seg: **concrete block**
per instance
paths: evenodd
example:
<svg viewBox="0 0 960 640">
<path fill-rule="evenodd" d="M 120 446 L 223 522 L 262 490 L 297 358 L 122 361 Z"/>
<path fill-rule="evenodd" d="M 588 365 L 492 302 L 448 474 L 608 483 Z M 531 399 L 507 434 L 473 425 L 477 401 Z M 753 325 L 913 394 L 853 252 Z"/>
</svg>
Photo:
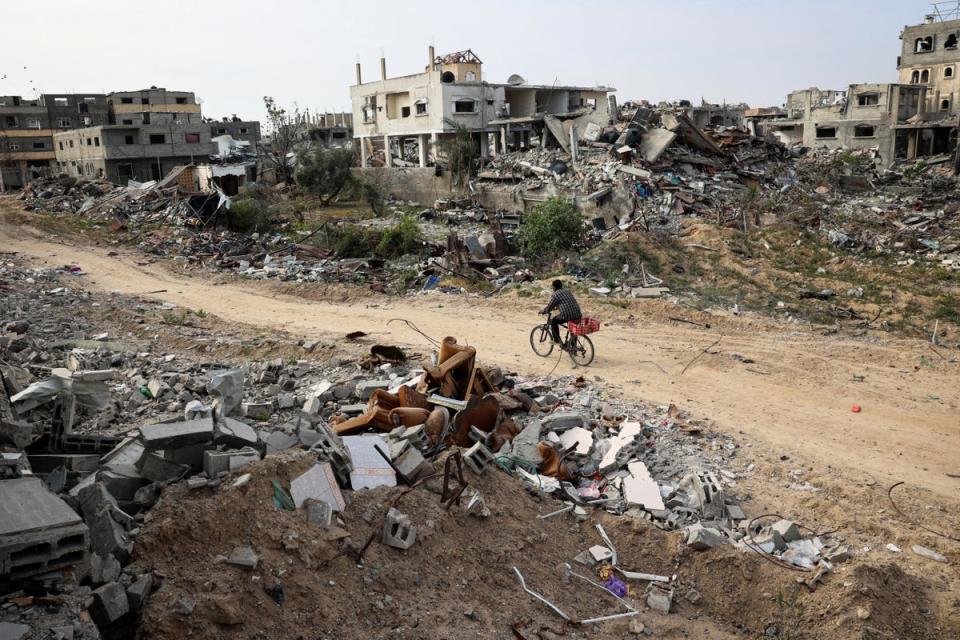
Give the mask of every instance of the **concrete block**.
<svg viewBox="0 0 960 640">
<path fill-rule="evenodd" d="M 201 469 L 203 464 L 203 453 L 214 446 L 210 441 L 206 443 L 191 445 L 177 448 L 164 450 L 164 459 L 175 464 L 185 465 L 195 470 Z"/>
<path fill-rule="evenodd" d="M 433 470 L 432 465 L 423 456 L 419 450 L 404 440 L 403 444 L 405 445 L 401 454 L 392 460 L 400 474 L 407 483 L 413 483 L 419 477 Z"/>
<path fill-rule="evenodd" d="M 89 536 L 88 527 L 66 502 L 48 490 L 40 479 L 33 477 L 0 480 L 0 575 L 19 579 L 73 565 L 86 561 Z"/>
<path fill-rule="evenodd" d="M 107 583 L 114 582 L 119 578 L 122 568 L 118 560 L 112 554 L 108 555 L 102 555 L 95 553 L 90 556 L 90 576 L 92 584 L 96 587 Z"/>
<path fill-rule="evenodd" d="M 110 555 L 116 556 L 118 560 L 125 561 L 129 558 L 128 540 L 126 532 L 123 527 L 113 518 L 112 511 L 101 510 L 88 522 L 90 543 L 91 549 L 96 553 L 103 556 Z"/>
<path fill-rule="evenodd" d="M 89 611 L 98 627 L 103 628 L 115 622 L 129 612 L 129 605 L 125 589 L 119 584 L 114 582 L 102 586 L 92 592 L 93 602 L 90 607 Z"/>
<path fill-rule="evenodd" d="M 223 445 L 234 448 L 251 447 L 256 447 L 259 441 L 256 430 L 252 427 L 241 421 L 233 418 L 223 417 L 218 419 L 215 428 L 214 443 L 218 445 Z"/>
<path fill-rule="evenodd" d="M 609 447 L 600 462 L 599 468 L 600 474 L 607 474 L 625 464 L 623 457 L 623 451 L 629 451 L 631 458 L 635 449 L 634 443 L 642 433 L 642 426 L 640 422 L 634 421 L 624 421 L 621 426 L 619 433 L 610 439 Z"/>
<path fill-rule="evenodd" d="M 31 630 L 30 625 L 8 622 L 0 622 L 0 640 L 20 640 L 26 637 Z"/>
<path fill-rule="evenodd" d="M 405 515 L 393 508 L 390 508 L 386 516 L 382 532 L 382 542 L 390 546 L 403 550 L 410 548 L 414 543 L 416 539 L 416 528 L 410 524 L 409 518 Z"/>
<path fill-rule="evenodd" d="M 303 474 L 292 480 L 290 488 L 290 493 L 297 508 L 302 507 L 307 498 L 324 501 L 335 511 L 343 511 L 346 505 L 329 461 L 316 464 Z"/>
<path fill-rule="evenodd" d="M 118 504 L 116 500 L 107 490 L 105 485 L 100 482 L 96 482 L 85 487 L 79 492 L 78 496 L 80 507 L 80 512 L 84 520 L 89 523 L 96 515 L 99 511 L 118 508 Z"/>
<path fill-rule="evenodd" d="M 256 569 L 259 560 L 258 556 L 251 547 L 245 546 L 235 548 L 230 556 L 225 560 L 226 564 L 246 569 L 252 571 Z"/>
<path fill-rule="evenodd" d="M 153 399 L 158 400 L 162 399 L 170 390 L 169 386 L 164 381 L 157 378 L 155 378 L 149 381 L 147 388 Z"/>
<path fill-rule="evenodd" d="M 645 594 L 647 606 L 654 610 L 664 613 L 669 613 L 671 608 L 674 590 L 660 585 L 654 582 L 648 584 Z"/>
<path fill-rule="evenodd" d="M 742 508 L 738 505 L 727 504 L 725 507 L 727 516 L 731 521 L 736 522 L 742 521 L 747 519 L 745 513 Z"/>
<path fill-rule="evenodd" d="M 212 441 L 214 432 L 212 419 L 202 419 L 185 422 L 165 423 L 141 426 L 139 432 L 145 449 L 149 451 L 175 449 L 192 445 L 206 443 Z"/>
<path fill-rule="evenodd" d="M 278 409 L 284 410 L 293 408 L 296 404 L 296 398 L 293 394 L 285 393 L 277 396 L 276 400 Z"/>
<path fill-rule="evenodd" d="M 303 413 L 310 415 L 318 415 L 324 404 L 320 398 L 316 396 L 310 396 L 305 401 L 302 407 Z"/>
<path fill-rule="evenodd" d="M 187 482 L 188 489 L 192 491 L 195 490 L 206 487 L 208 482 L 208 478 L 201 476 L 195 476 L 188 479 Z"/>
<path fill-rule="evenodd" d="M 232 369 L 213 373 L 207 387 L 208 392 L 216 398 L 216 408 L 218 416 L 230 416 L 236 414 L 240 407 L 243 397 L 244 374 L 242 369 Z"/>
<path fill-rule="evenodd" d="M 332 517 L 333 511 L 328 503 L 318 499 L 309 498 L 304 501 L 303 506 L 305 510 L 307 521 L 312 524 L 324 528 L 328 528 L 332 522 Z"/>
<path fill-rule="evenodd" d="M 607 547 L 600 545 L 594 545 L 587 550 L 594 562 L 605 562 L 612 559 L 613 555 L 612 551 Z"/>
<path fill-rule="evenodd" d="M 203 469 L 209 479 L 217 477 L 220 473 L 232 470 L 252 461 L 259 460 L 259 452 L 251 448 L 221 451 L 215 450 L 204 450 Z M 234 459 L 236 459 L 236 466 L 234 467 Z"/>
<path fill-rule="evenodd" d="M 429 438 L 424 425 L 419 425 L 414 427 L 409 427 L 404 430 L 401 436 L 405 440 L 409 441 L 411 445 L 417 448 L 418 450 L 423 451 L 430 445 Z"/>
<path fill-rule="evenodd" d="M 141 459 L 139 471 L 141 476 L 151 482 L 170 482 L 175 481 L 184 476 L 190 470 L 189 466 L 174 463 L 165 459 L 157 453 L 146 451 Z"/>
<path fill-rule="evenodd" d="M 542 423 L 537 420 L 533 420 L 518 434 L 514 438 L 512 442 L 512 455 L 527 461 L 535 465 L 539 465 L 543 460 L 538 447 L 540 440 L 542 428 Z"/>
<path fill-rule="evenodd" d="M 769 526 L 771 530 L 779 534 L 783 541 L 787 543 L 798 540 L 801 536 L 798 526 L 793 521 L 782 519 Z"/>
<path fill-rule="evenodd" d="M 153 577 L 151 573 L 146 573 L 141 576 L 128 587 L 126 591 L 130 610 L 135 612 L 139 611 L 144 607 L 152 589 L 153 583 Z"/>
<path fill-rule="evenodd" d="M 561 432 L 570 429 L 584 426 L 584 418 L 580 413 L 573 411 L 558 411 L 542 419 L 543 430 Z"/>
<path fill-rule="evenodd" d="M 494 462 L 495 457 L 491 451 L 481 442 L 477 442 L 463 454 L 463 460 L 472 471 L 479 475 L 486 471 L 487 467 Z"/>
<path fill-rule="evenodd" d="M 391 384 L 389 380 L 365 380 L 357 383 L 356 388 L 356 393 L 359 398 L 363 400 L 368 400 L 376 390 L 388 390 Z"/>
<path fill-rule="evenodd" d="M 268 421 L 274 410 L 272 402 L 261 402 L 257 403 L 251 402 L 246 402 L 241 404 L 241 414 L 245 417 L 260 421 Z"/>
<path fill-rule="evenodd" d="M 711 528 L 706 528 L 698 523 L 687 528 L 686 533 L 686 541 L 687 545 L 696 550 L 704 550 L 730 542 L 719 530 Z"/>
<path fill-rule="evenodd" d="M 748 536 L 746 539 L 751 546 L 758 547 L 766 553 L 772 553 L 775 551 L 783 551 L 786 547 L 786 543 L 778 531 L 766 527 L 765 529 L 751 538 Z"/>
</svg>

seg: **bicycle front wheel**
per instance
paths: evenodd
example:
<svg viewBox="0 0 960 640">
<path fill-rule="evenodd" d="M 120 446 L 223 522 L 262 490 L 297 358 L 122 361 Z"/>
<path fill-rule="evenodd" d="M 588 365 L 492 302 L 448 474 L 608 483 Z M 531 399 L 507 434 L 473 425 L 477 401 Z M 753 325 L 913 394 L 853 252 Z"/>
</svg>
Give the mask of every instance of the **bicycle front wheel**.
<svg viewBox="0 0 960 640">
<path fill-rule="evenodd" d="M 536 354 L 541 357 L 547 357 L 553 352 L 554 344 L 550 335 L 548 324 L 542 324 L 533 328 L 530 335 L 530 343 L 531 347 Z"/>
<path fill-rule="evenodd" d="M 568 351 L 570 357 L 576 365 L 585 367 L 592 363 L 595 353 L 593 344 L 588 336 L 572 336 Z"/>
</svg>

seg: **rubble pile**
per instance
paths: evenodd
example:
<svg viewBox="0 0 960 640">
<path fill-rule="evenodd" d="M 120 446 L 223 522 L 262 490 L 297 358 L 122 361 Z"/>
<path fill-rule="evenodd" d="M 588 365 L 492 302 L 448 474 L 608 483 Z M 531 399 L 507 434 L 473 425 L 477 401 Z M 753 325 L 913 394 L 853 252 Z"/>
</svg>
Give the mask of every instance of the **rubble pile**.
<svg viewBox="0 0 960 640">
<path fill-rule="evenodd" d="M 0 448 L 3 452 L 0 486 L 0 583 L 14 594 L 0 614 L 0 622 L 37 633 L 70 633 L 83 639 L 130 634 L 154 591 L 163 590 L 163 578 L 138 558 L 137 543 L 157 502 L 193 491 L 235 492 L 251 480 L 250 469 L 293 450 L 312 460 L 285 482 L 272 481 L 272 508 L 297 512 L 320 531 L 342 530 L 358 491 L 408 487 L 443 476 L 442 502 L 482 519 L 492 515 L 473 478 L 506 471 L 529 491 L 557 501 L 542 518 L 587 518 L 593 510 L 649 523 L 664 530 L 683 530 L 684 539 L 694 550 L 727 544 L 823 573 L 838 553 L 830 541 L 801 535 L 795 524 L 779 522 L 760 527 L 745 515 L 735 499 L 737 444 L 729 437 L 704 436 L 673 407 L 650 408 L 617 401 L 583 378 L 527 379 L 477 364 L 477 350 L 446 337 L 433 359 L 425 361 L 391 345 L 373 345 L 364 359 L 336 358 L 324 364 L 276 359 L 237 367 L 156 354 L 99 332 L 74 310 L 87 296 L 58 285 L 72 270 L 23 270 L 7 264 L 2 271 L 4 293 L 10 297 L 0 336 Z M 417 544 L 421 523 L 395 505 L 384 513 L 378 543 L 404 551 Z M 641 575 L 619 566 L 610 542 L 587 550 L 576 561 L 624 579 L 669 586 L 670 577 Z M 222 563 L 251 570 L 257 567 L 259 550 L 242 545 L 223 557 Z"/>
<path fill-rule="evenodd" d="M 572 128 L 579 143 L 574 150 L 557 136 L 559 148 L 538 147 L 495 157 L 478 177 L 480 185 L 508 182 L 515 198 L 536 200 L 546 195 L 572 194 L 583 206 L 597 206 L 593 226 L 598 235 L 608 239 L 631 229 L 678 233 L 683 216 L 695 216 L 721 223 L 735 224 L 743 215 L 743 197 L 753 189 L 782 190 L 796 180 L 790 174 L 793 155 L 780 143 L 755 137 L 744 131 L 721 126 L 700 131 L 686 116 L 667 110 L 660 112 L 639 108 L 616 123 L 601 125 L 581 117 L 561 123 L 567 132 Z"/>
</svg>

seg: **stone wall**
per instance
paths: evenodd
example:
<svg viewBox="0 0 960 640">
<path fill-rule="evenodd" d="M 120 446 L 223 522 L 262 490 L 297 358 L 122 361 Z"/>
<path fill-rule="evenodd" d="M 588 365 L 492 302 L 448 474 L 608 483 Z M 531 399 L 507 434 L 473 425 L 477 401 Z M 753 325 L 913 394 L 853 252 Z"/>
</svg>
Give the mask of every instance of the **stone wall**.
<svg viewBox="0 0 960 640">
<path fill-rule="evenodd" d="M 355 175 L 361 176 L 377 184 L 392 197 L 399 200 L 413 201 L 425 207 L 432 207 L 437 199 L 463 195 L 452 190 L 450 173 L 446 171 L 439 177 L 435 176 L 435 168 L 396 168 L 376 167 L 374 168 L 354 168 Z"/>
</svg>

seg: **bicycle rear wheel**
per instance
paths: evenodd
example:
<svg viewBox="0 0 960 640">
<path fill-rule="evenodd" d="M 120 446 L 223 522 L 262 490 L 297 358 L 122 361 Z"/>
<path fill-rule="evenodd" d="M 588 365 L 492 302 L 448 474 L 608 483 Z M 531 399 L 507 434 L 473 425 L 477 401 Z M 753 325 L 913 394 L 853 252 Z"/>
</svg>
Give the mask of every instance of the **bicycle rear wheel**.
<svg viewBox="0 0 960 640">
<path fill-rule="evenodd" d="M 585 336 L 572 336 L 568 345 L 568 354 L 576 365 L 585 367 L 592 363 L 595 353 L 593 344 L 589 337 Z"/>
<path fill-rule="evenodd" d="M 547 357 L 552 353 L 554 346 L 550 333 L 549 328 L 547 324 L 541 324 L 533 328 L 530 335 L 530 343 L 531 347 L 536 354 L 541 357 Z"/>
</svg>

